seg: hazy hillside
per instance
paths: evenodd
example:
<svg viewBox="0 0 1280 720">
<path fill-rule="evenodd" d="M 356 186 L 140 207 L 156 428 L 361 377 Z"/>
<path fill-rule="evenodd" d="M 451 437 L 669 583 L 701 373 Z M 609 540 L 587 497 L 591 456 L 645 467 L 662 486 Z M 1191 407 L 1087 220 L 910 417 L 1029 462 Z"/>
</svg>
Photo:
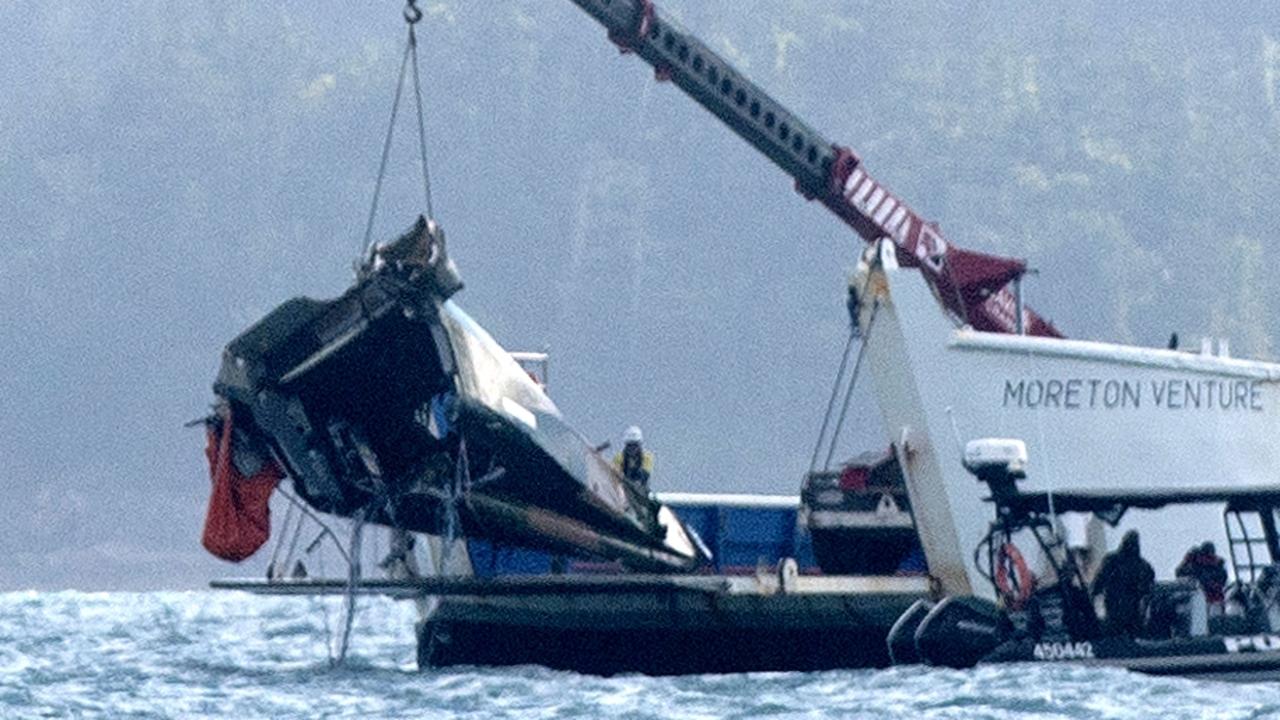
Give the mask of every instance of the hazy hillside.
<svg viewBox="0 0 1280 720">
<path fill-rule="evenodd" d="M 403 37 L 398 3 L 354 10 L 314 4 L 67 5 L 26 1 L 0 5 L 0 489 L 7 512 L 0 526 L 0 587 L 187 585 L 226 568 L 204 558 L 197 541 L 207 489 L 200 434 L 180 425 L 205 411 L 221 347 L 231 336 L 291 294 L 334 295 L 347 284 L 363 228 Z M 489 3 L 433 2 L 422 31 L 437 212 L 468 285 L 459 301 L 510 348 L 552 350 L 552 392 L 577 428 L 605 440 L 637 421 L 658 454 L 658 489 L 794 492 L 807 460 L 845 332 L 842 284 L 860 246 L 856 237 L 673 87 L 656 85 L 640 60 L 618 55 L 599 26 L 566 1 L 507 0 Z M 832 140 L 855 147 L 871 170 L 963 246 L 1027 257 L 1042 273 L 1029 284 L 1031 303 L 1071 335 L 1162 345 L 1171 333 L 1230 335 L 1236 355 L 1271 355 L 1276 347 L 1280 280 L 1269 257 L 1280 250 L 1280 11 L 1277 6 L 1081 3 L 1047 9 L 1012 2 L 981 6 L 793 0 L 669 0 L 664 5 Z M 399 139 L 376 236 L 398 231 L 421 209 L 409 125 Z M 874 420 L 864 419 L 848 447 L 881 444 Z"/>
</svg>

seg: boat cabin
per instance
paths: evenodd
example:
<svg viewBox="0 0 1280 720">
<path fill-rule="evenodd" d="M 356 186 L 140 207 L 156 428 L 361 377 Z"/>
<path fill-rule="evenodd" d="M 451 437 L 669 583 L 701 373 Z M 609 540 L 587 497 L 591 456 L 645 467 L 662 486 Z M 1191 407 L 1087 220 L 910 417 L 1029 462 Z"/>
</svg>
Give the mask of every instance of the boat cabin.
<svg viewBox="0 0 1280 720">
<path fill-rule="evenodd" d="M 891 449 L 865 452 L 851 458 L 837 468 L 809 471 L 802 484 L 800 521 L 812 536 L 814 554 L 823 572 L 838 575 L 924 575 L 928 570 L 912 514 L 910 501 L 897 454 Z"/>
<path fill-rule="evenodd" d="M 1280 538 L 1277 533 L 1276 511 L 1280 506 L 1280 486 L 1160 487 L 1121 490 L 1088 488 L 1024 492 L 1026 448 L 1020 440 L 984 439 L 966 445 L 963 466 L 987 488 L 996 513 L 974 554 L 975 563 L 994 590 L 995 602 L 976 595 L 951 595 L 938 602 L 923 600 L 909 608 L 890 631 L 888 643 L 894 662 L 967 667 L 977 663 L 1071 661 L 1118 666 L 1143 672 L 1231 679 L 1280 679 Z M 1137 589 L 1128 596 L 1140 608 L 1138 617 L 1112 618 L 1105 624 L 1094 603 L 1095 589 L 1062 534 L 1060 518 L 1068 514 L 1090 514 L 1113 526 L 1131 509 L 1156 510 L 1179 505 L 1222 506 L 1232 578 L 1222 595 L 1209 602 L 1209 584 L 1190 577 L 1152 584 L 1147 592 L 1141 571 L 1124 570 L 1122 585 L 1132 580 Z M 1038 575 L 1031 571 L 1023 553 L 1037 552 L 1048 564 Z"/>
<path fill-rule="evenodd" d="M 1147 604 L 1146 633 L 1152 637 L 1159 637 L 1280 632 L 1280 535 L 1277 531 L 1276 512 L 1280 505 L 1280 487 L 1259 486 L 1254 488 L 1224 487 L 1130 490 L 1122 492 L 1087 489 L 1025 493 L 1017 492 L 1000 500 L 998 512 L 1006 514 L 1014 523 L 1031 525 L 1067 513 L 1090 513 L 1114 527 L 1130 509 L 1155 510 L 1178 505 L 1221 505 L 1228 544 L 1226 561 L 1231 573 L 1223 602 L 1209 603 L 1196 581 L 1185 578 L 1157 583 Z M 1054 561 L 1058 577 L 1064 577 L 1073 571 L 1064 564 L 1072 558 L 1050 546 L 1045 556 Z"/>
</svg>

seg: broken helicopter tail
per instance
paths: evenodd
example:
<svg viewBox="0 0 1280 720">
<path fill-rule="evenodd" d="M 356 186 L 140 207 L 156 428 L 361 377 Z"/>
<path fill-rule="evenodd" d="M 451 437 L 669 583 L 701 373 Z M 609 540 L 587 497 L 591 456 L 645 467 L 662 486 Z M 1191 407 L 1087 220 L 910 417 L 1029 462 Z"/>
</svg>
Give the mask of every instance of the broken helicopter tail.
<svg viewBox="0 0 1280 720">
<path fill-rule="evenodd" d="M 229 343 L 213 389 L 236 422 L 230 443 L 261 444 L 290 477 L 300 497 L 317 510 L 418 532 L 467 535 L 576 555 L 620 561 L 639 570 L 688 570 L 705 560 L 689 533 L 671 511 L 620 477 L 585 438 L 567 425 L 553 402 L 506 351 L 450 299 L 463 285 L 446 252 L 443 234 L 435 222 L 420 217 L 411 229 L 393 242 L 372 249 L 351 288 L 333 301 L 292 298 Z M 210 453 L 211 471 L 236 466 Z M 242 468 L 237 475 L 223 471 L 229 486 L 248 477 Z"/>
</svg>

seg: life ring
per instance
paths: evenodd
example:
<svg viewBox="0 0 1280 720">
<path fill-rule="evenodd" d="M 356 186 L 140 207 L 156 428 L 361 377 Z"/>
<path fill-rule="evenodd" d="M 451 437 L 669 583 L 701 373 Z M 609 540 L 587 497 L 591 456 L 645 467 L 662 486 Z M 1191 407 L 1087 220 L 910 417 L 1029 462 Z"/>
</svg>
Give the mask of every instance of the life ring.
<svg viewBox="0 0 1280 720">
<path fill-rule="evenodd" d="M 1007 542 L 998 549 L 996 556 L 995 583 L 1001 595 L 1013 609 L 1019 609 L 1030 597 L 1033 590 L 1035 579 L 1019 549 L 1012 542 Z M 1013 569 L 1013 578 L 1010 577 L 1010 565 Z"/>
</svg>

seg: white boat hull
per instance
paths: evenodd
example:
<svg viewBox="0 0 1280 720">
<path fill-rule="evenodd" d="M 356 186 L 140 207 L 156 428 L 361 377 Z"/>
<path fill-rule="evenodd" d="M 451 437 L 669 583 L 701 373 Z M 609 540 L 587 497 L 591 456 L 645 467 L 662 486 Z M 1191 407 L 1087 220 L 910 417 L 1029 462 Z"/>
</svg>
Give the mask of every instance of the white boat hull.
<svg viewBox="0 0 1280 720">
<path fill-rule="evenodd" d="M 962 327 L 946 316 L 918 271 L 898 267 L 889 244 L 882 244 L 875 270 L 864 263 L 853 283 L 860 292 L 859 316 L 865 335 L 867 365 L 885 426 L 904 459 L 906 480 L 931 571 L 948 593 L 992 596 L 992 590 L 974 565 L 972 554 L 994 516 L 984 488 L 961 465 L 962 443 L 979 437 L 1013 437 L 1026 441 L 1031 463 L 1024 489 L 1046 491 L 1079 488 L 1201 487 L 1215 483 L 1253 487 L 1280 483 L 1280 365 L 1211 355 L 1093 342 L 979 332 Z"/>
</svg>

